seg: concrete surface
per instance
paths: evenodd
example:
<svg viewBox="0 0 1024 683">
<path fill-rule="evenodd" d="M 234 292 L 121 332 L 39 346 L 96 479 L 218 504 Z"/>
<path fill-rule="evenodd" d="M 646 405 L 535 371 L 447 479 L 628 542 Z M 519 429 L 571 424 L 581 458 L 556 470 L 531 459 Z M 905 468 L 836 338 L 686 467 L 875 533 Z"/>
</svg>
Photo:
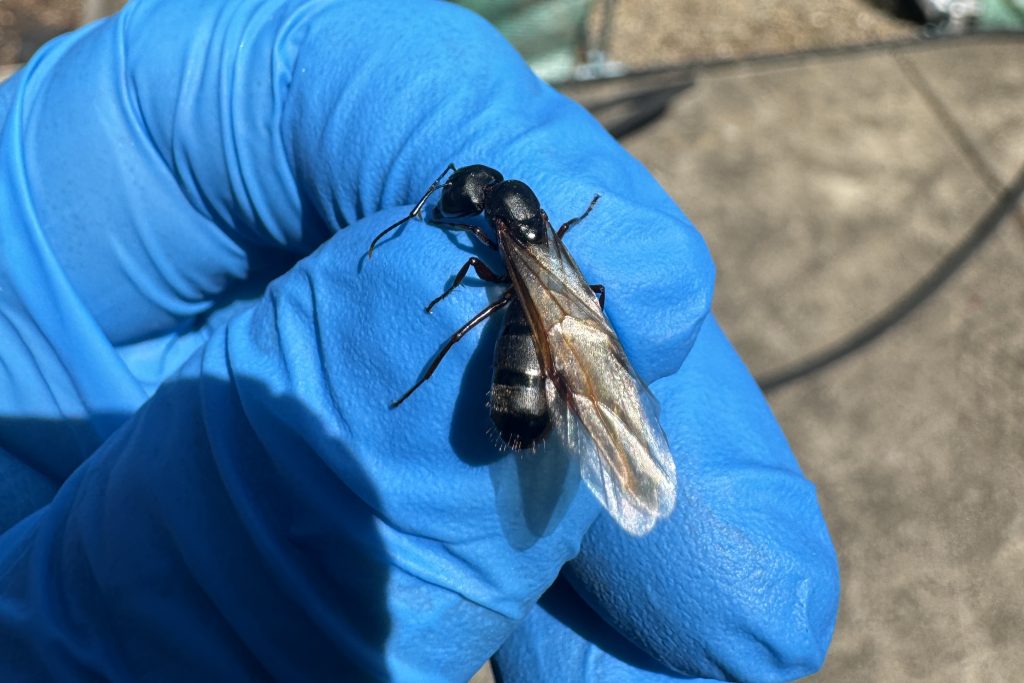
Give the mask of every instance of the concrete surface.
<svg viewBox="0 0 1024 683">
<path fill-rule="evenodd" d="M 720 267 L 714 310 L 754 372 L 764 372 L 805 355 L 852 331 L 911 286 L 970 230 L 1024 164 L 1024 39 L 977 38 L 890 50 L 725 67 L 698 73 L 697 85 L 680 97 L 663 118 L 624 142 L 648 166 L 702 230 Z M 1011 217 L 953 279 L 901 324 L 867 347 L 826 369 L 768 396 L 808 476 L 814 480 L 840 557 L 843 585 L 840 618 L 827 662 L 814 681 L 1020 681 L 1024 667 L 1024 327 L 1024 224 Z M 989 171 L 977 168 L 957 140 L 953 121 Z"/>
</svg>

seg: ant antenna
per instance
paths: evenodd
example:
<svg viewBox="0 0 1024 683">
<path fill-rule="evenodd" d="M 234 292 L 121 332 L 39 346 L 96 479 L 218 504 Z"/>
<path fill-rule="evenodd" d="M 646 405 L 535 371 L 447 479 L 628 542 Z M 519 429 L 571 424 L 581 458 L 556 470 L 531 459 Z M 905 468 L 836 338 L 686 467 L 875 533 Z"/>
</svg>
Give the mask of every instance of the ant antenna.
<svg viewBox="0 0 1024 683">
<path fill-rule="evenodd" d="M 444 179 L 446 175 L 456 170 L 454 163 L 449 163 L 443 172 L 438 176 L 408 215 L 388 227 L 378 234 L 371 243 L 367 253 L 367 257 L 371 258 L 376 245 L 385 235 L 401 226 L 409 220 L 420 215 L 424 206 L 431 194 L 432 194 L 446 183 Z"/>
</svg>

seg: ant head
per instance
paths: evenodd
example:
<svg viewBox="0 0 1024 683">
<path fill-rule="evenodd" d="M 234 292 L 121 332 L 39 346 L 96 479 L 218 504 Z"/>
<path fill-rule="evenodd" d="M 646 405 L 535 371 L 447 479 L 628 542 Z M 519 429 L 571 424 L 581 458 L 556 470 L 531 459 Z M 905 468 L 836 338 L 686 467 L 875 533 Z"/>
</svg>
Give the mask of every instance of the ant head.
<svg viewBox="0 0 1024 683">
<path fill-rule="evenodd" d="M 488 194 L 493 187 L 503 181 L 503 176 L 497 171 L 484 165 L 471 165 L 456 170 L 445 183 L 439 204 L 440 212 L 447 217 L 459 217 L 477 215 L 483 211 Z"/>
<path fill-rule="evenodd" d="M 516 180 L 509 180 L 501 183 L 491 191 L 486 203 L 486 215 L 489 221 L 500 230 L 502 226 L 511 231 L 514 238 L 521 243 L 542 244 L 546 236 L 546 217 L 534 192 L 523 182 Z"/>
</svg>

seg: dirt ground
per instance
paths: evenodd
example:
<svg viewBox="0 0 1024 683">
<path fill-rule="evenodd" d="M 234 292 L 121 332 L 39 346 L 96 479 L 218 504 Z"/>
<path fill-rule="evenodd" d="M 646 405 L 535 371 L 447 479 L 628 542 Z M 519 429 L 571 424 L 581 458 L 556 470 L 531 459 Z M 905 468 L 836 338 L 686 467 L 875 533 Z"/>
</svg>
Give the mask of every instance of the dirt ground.
<svg viewBox="0 0 1024 683">
<path fill-rule="evenodd" d="M 883 0 L 837 0 L 827 3 L 814 0 L 629 0 L 614 2 L 610 29 L 608 51 L 610 58 L 633 67 L 657 66 L 688 61 L 699 61 L 850 45 L 912 37 L 921 31 L 912 11 L 901 9 L 903 3 Z M 597 7 L 592 20 L 596 26 L 603 21 L 601 7 Z"/>
<path fill-rule="evenodd" d="M 913 12 L 901 8 L 908 3 L 897 0 L 836 0 L 827 4 L 814 0 L 619 0 L 610 4 L 613 8 L 608 47 L 609 57 L 633 67 L 655 66 L 683 61 L 725 58 L 854 44 L 914 36 L 921 28 L 913 19 Z M 23 62 L 48 39 L 77 25 L 81 14 L 81 0 L 0 0 L 0 64 Z M 594 0 L 591 20 L 592 30 L 601 30 L 606 4 L 605 0 Z"/>
<path fill-rule="evenodd" d="M 36 49 L 52 37 L 75 27 L 79 21 L 81 3 L 75 0 L 0 0 L 0 64 L 20 63 L 26 61 Z"/>
</svg>

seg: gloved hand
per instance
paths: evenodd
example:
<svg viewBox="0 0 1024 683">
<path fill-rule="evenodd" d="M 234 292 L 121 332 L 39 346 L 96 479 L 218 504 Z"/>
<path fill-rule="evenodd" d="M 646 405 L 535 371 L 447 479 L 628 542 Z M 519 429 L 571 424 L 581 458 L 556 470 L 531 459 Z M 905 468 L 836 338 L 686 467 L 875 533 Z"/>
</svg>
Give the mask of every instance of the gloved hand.
<svg viewBox="0 0 1024 683">
<path fill-rule="evenodd" d="M 713 318 L 708 319 L 680 371 L 655 382 L 651 387 L 661 400 L 663 424 L 677 459 L 679 494 L 676 512 L 641 540 L 619 534 L 607 516 L 600 517 L 584 537 L 580 554 L 568 564 L 561 578 L 501 649 L 496 662 L 505 683 L 539 680 L 574 680 L 596 682 L 675 680 L 666 667 L 693 677 L 745 681 L 785 681 L 805 676 L 820 668 L 833 629 L 838 597 L 836 559 L 818 509 L 813 485 L 801 477 L 783 437 L 756 386 Z"/>
<path fill-rule="evenodd" d="M 506 680 L 563 680 L 584 671 L 552 668 L 564 643 L 623 659 L 616 670 L 643 677 L 644 664 L 605 646 L 605 632 L 576 630 L 531 607 L 572 557 L 566 579 L 620 633 L 677 673 L 771 680 L 808 673 L 820 664 L 836 608 L 836 563 L 810 485 L 803 480 L 762 399 L 707 312 L 713 273 L 703 243 L 656 183 L 581 110 L 539 82 L 494 31 L 473 15 L 442 2 L 136 1 L 118 16 L 52 42 L 0 90 L 0 369 L 0 524 L 17 523 L 0 536 L 0 680 L 178 680 L 465 679 L 515 631 L 498 660 Z M 414 221 L 365 260 L 371 237 L 403 214 L 447 162 L 487 164 L 531 184 L 555 222 L 577 215 L 596 191 L 604 198 L 567 241 L 585 275 L 608 290 L 607 311 L 640 375 L 652 382 L 679 468 L 679 500 L 673 517 L 641 540 L 624 536 L 584 490 L 574 496 L 545 533 L 525 544 L 509 533 L 505 505 L 510 469 L 487 433 L 485 401 L 495 326 L 466 336 L 427 384 L 396 411 L 386 405 L 411 384 L 446 337 L 489 300 L 486 288 L 463 287 L 428 316 L 421 311 L 465 258 L 471 242 Z M 597 656 L 564 663 L 592 667 Z"/>
</svg>

